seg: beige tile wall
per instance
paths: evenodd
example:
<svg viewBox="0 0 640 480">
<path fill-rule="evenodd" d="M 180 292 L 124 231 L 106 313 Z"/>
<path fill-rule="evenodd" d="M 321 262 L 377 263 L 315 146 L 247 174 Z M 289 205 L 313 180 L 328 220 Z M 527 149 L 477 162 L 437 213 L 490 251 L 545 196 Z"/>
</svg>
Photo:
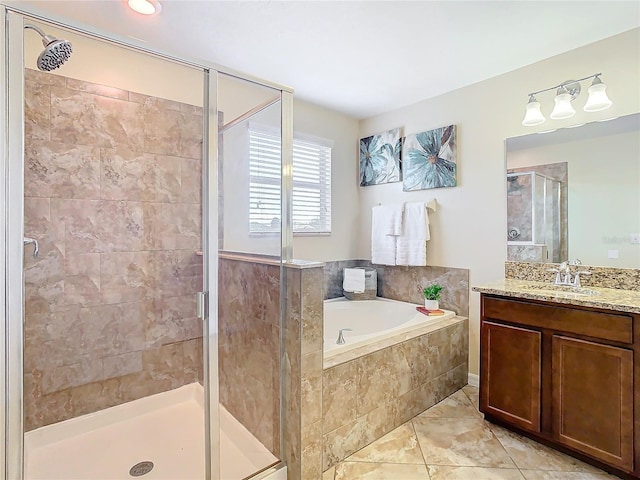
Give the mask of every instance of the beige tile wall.
<svg viewBox="0 0 640 480">
<path fill-rule="evenodd" d="M 323 263 L 315 266 L 302 268 L 292 265 L 285 268 L 287 296 L 285 321 L 285 387 L 284 449 L 283 456 L 287 462 L 289 480 L 321 479 L 322 473 L 322 399 L 323 329 Z"/>
<path fill-rule="evenodd" d="M 468 366 L 468 322 L 466 318 L 458 317 L 458 321 L 452 325 L 324 370 L 323 375 L 323 420 L 322 424 L 323 442 L 322 470 L 327 470 L 353 453 L 379 438 L 467 384 Z"/>
<path fill-rule="evenodd" d="M 25 254 L 25 426 L 28 430 L 197 381 L 202 377 L 201 322 L 196 318 L 195 293 L 202 288 L 202 263 L 195 251 L 200 250 L 202 114 L 200 108 L 27 69 L 25 87 L 25 235 L 38 239 L 41 253 L 37 260 Z"/>
<path fill-rule="evenodd" d="M 275 455 L 279 457 L 280 439 L 280 347 L 280 268 L 278 264 L 262 263 L 256 259 L 220 258 L 219 271 L 219 390 L 221 404 Z"/>
</svg>

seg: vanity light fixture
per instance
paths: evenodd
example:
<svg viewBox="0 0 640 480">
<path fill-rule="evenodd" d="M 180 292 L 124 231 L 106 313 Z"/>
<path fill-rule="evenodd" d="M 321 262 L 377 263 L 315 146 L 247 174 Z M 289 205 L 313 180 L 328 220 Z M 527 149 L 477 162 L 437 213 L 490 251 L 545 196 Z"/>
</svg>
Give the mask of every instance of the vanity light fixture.
<svg viewBox="0 0 640 480">
<path fill-rule="evenodd" d="M 151 15 L 158 14 L 161 10 L 161 3 L 157 0 L 125 0 L 128 6 L 134 11 L 143 15 Z"/>
<path fill-rule="evenodd" d="M 606 85 L 601 81 L 600 77 L 601 73 L 597 73 L 577 80 L 568 80 L 558 85 L 535 92 L 529 93 L 529 101 L 526 106 L 525 116 L 522 122 L 523 126 L 533 126 L 538 125 L 544 122 L 545 118 L 541 111 L 540 104 L 536 99 L 536 95 L 551 90 L 557 89 L 554 108 L 549 117 L 553 119 L 564 119 L 572 117 L 576 112 L 571 103 L 579 96 L 581 89 L 580 82 L 586 80 L 593 78 L 592 83 L 588 90 L 589 96 L 586 103 L 583 108 L 586 112 L 594 112 L 604 110 L 611 106 L 612 102 L 606 94 Z"/>
</svg>

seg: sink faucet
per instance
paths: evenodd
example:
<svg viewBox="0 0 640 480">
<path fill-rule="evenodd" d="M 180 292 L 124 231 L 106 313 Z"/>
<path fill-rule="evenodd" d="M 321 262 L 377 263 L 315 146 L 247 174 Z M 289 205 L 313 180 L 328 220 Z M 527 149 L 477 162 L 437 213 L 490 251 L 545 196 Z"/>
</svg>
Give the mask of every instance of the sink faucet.
<svg viewBox="0 0 640 480">
<path fill-rule="evenodd" d="M 353 330 L 349 328 L 339 329 L 339 334 L 337 339 L 336 344 L 345 344 L 345 340 L 343 334 L 344 331 L 351 331 Z"/>
<path fill-rule="evenodd" d="M 572 274 L 569 266 L 574 266 L 578 267 L 583 264 L 579 259 L 575 259 L 573 262 L 569 263 L 565 261 L 560 264 L 557 269 L 552 269 L 548 270 L 557 274 L 554 281 L 554 285 L 563 285 L 577 287 L 581 286 L 580 275 L 590 275 L 592 272 L 584 270 L 576 272 L 572 280 Z"/>
</svg>

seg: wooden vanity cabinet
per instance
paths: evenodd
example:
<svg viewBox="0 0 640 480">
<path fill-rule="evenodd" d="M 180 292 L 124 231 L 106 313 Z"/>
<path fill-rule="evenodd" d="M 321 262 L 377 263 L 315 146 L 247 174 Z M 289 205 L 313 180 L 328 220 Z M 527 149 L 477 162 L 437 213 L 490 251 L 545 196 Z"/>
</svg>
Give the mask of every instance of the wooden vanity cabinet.
<svg viewBox="0 0 640 480">
<path fill-rule="evenodd" d="M 617 312 L 482 294 L 481 301 L 481 342 L 480 409 L 488 420 L 504 425 L 627 478 L 640 478 L 640 450 L 637 446 L 640 433 L 640 412 L 640 400 L 634 397 L 634 385 L 640 385 L 640 368 L 637 361 L 640 354 L 639 333 L 640 316 Z M 638 414 L 634 418 L 634 406 Z"/>
</svg>

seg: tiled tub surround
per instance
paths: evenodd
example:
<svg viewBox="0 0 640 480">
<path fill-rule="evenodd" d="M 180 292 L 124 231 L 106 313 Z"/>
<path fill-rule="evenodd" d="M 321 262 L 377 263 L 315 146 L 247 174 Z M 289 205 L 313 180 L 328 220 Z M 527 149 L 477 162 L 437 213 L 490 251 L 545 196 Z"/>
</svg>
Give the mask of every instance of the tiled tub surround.
<svg viewBox="0 0 640 480">
<path fill-rule="evenodd" d="M 27 69 L 25 73 L 25 234 L 38 240 L 41 252 L 37 260 L 25 252 L 25 430 L 32 429 L 198 381 L 202 374 L 201 322 L 196 318 L 195 293 L 202 288 L 202 262 L 195 252 L 200 249 L 201 225 L 200 203 L 202 123 L 201 108 Z"/>
<path fill-rule="evenodd" d="M 468 319 L 460 317 L 454 317 L 428 325 L 418 336 L 324 369 L 322 377 L 322 425 L 323 443 L 322 470 L 327 470 L 356 451 L 371 443 L 462 387 L 467 383 L 468 367 Z"/>
<path fill-rule="evenodd" d="M 275 455 L 279 456 L 280 360 L 280 272 L 279 260 L 220 253 L 219 265 L 219 391 L 221 404 Z"/>
<path fill-rule="evenodd" d="M 324 274 L 325 288 L 325 299 L 342 297 L 343 268 L 369 267 L 377 269 L 378 287 L 378 296 L 391 299 L 417 304 L 424 304 L 422 289 L 426 286 L 437 282 L 444 287 L 440 304 L 441 308 L 451 310 L 462 316 L 469 316 L 469 269 L 429 266 L 420 267 L 372 265 L 369 260 L 344 260 L 326 263 Z"/>
<path fill-rule="evenodd" d="M 598 287 L 610 289 L 618 289 L 640 291 L 640 269 L 604 267 L 581 265 L 579 270 L 587 270 L 591 272 L 591 275 L 585 276 L 581 276 L 581 284 L 585 287 Z M 511 279 L 540 282 L 552 284 L 555 277 L 555 273 L 549 271 L 549 269 L 557 268 L 559 264 L 547 263 L 541 263 L 515 262 L 507 261 L 505 264 L 505 279 Z M 571 267 L 573 273 L 577 267 Z"/>
</svg>

